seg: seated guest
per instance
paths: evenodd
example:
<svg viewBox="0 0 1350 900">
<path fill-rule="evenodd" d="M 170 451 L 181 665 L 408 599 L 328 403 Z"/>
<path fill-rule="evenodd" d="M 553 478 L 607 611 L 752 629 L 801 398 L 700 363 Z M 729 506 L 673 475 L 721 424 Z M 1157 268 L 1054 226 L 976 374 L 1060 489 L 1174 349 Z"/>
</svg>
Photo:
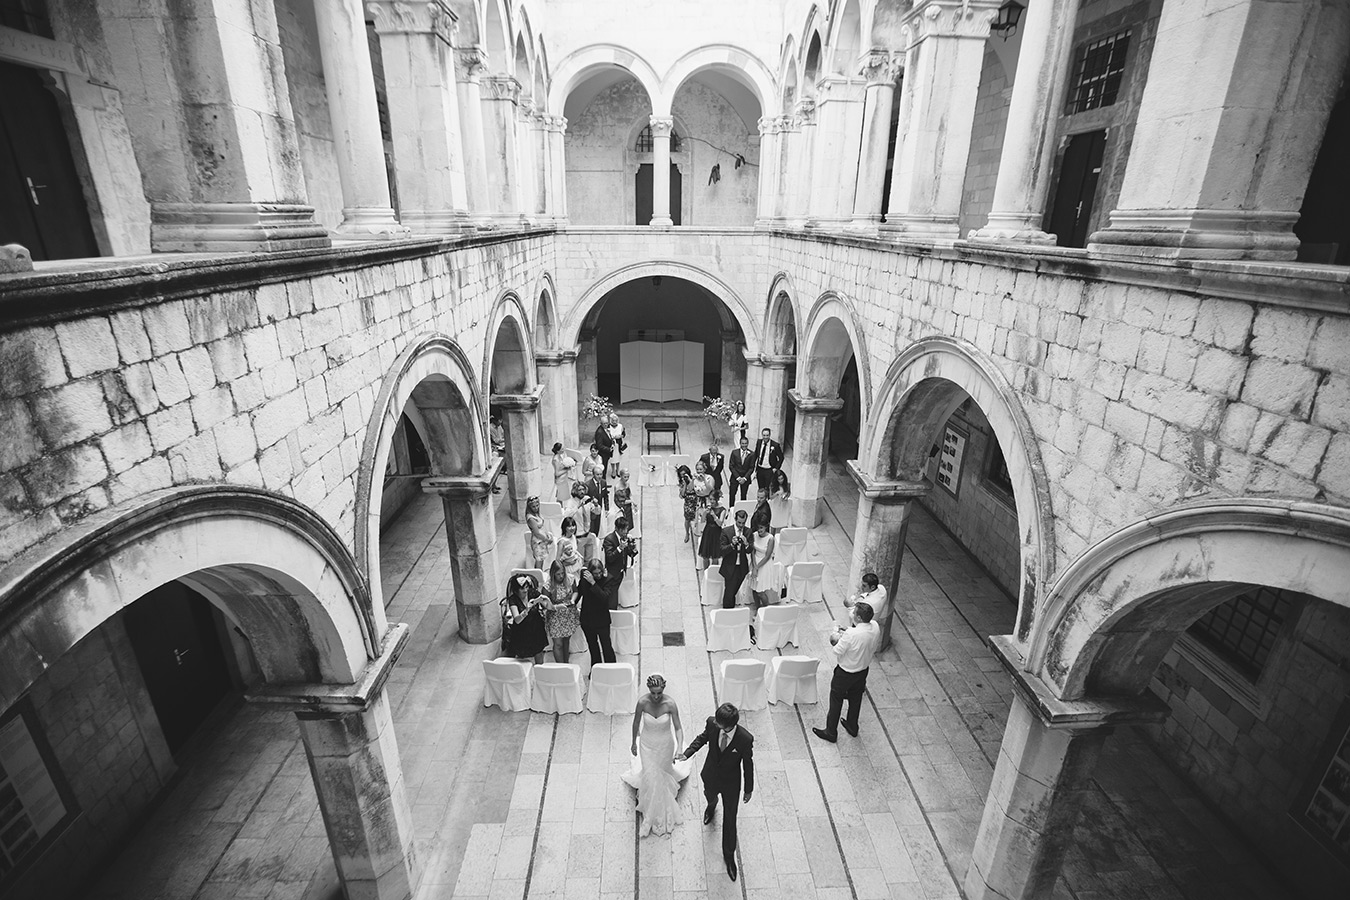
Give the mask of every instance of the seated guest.
<svg viewBox="0 0 1350 900">
<path fill-rule="evenodd" d="M 843 600 L 845 605 L 850 608 L 860 601 L 865 601 L 873 610 L 873 620 L 880 626 L 884 626 L 888 598 L 886 589 L 880 586 L 878 576 L 874 573 L 869 572 L 862 576 L 859 592 Z"/>
</svg>

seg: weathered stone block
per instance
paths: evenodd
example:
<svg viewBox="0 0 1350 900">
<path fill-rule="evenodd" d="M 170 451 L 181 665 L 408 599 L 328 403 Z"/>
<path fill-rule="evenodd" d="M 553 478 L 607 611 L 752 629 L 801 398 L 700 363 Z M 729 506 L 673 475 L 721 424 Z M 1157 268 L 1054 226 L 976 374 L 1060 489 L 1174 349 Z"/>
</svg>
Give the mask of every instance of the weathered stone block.
<svg viewBox="0 0 1350 900">
<path fill-rule="evenodd" d="M 222 384 L 226 384 L 244 375 L 248 370 L 248 363 L 246 358 L 242 336 L 236 334 L 227 336 L 207 346 L 216 380 Z"/>
<path fill-rule="evenodd" d="M 112 328 L 108 320 L 100 316 L 89 317 L 60 323 L 56 326 L 57 337 L 71 378 L 79 378 L 85 375 L 115 368 L 119 365 L 119 356 Z"/>
<path fill-rule="evenodd" d="M 1257 313 L 1252 330 L 1251 353 L 1260 356 L 1277 358 L 1293 362 L 1303 362 L 1308 355 L 1309 347 L 1318 320 L 1305 312 L 1288 310 L 1272 307 L 1262 307 Z"/>
<path fill-rule="evenodd" d="M 0 471 L 8 472 L 18 468 L 37 458 L 42 453 L 42 446 L 34 429 L 32 419 L 25 404 L 20 400 L 0 400 L 0 422 L 6 423 L 0 430 Z"/>
<path fill-rule="evenodd" d="M 1231 399 L 1237 397 L 1246 374 L 1248 358 L 1211 347 L 1200 353 L 1196 360 L 1191 380 L 1195 387 L 1208 393 L 1217 394 Z"/>
<path fill-rule="evenodd" d="M 65 447 L 110 430 L 112 425 L 101 384 L 98 379 L 86 379 L 35 395 L 32 402 L 37 426 L 47 447 L 52 448 Z"/>
<path fill-rule="evenodd" d="M 50 328 L 36 328 L 0 335 L 0 394 L 10 397 L 17 397 L 66 382 L 67 377 L 55 331 Z"/>
<path fill-rule="evenodd" d="M 39 507 L 48 507 L 60 500 L 90 488 L 107 478 L 109 473 L 103 457 L 97 446 L 92 442 L 79 445 L 44 456 L 33 464 L 20 477 L 32 501 Z"/>
<path fill-rule="evenodd" d="M 190 404 L 194 421 L 199 431 L 207 430 L 235 415 L 235 409 L 230 389 L 224 386 L 218 386 L 191 399 Z"/>
<path fill-rule="evenodd" d="M 1249 336 L 1254 315 L 1254 309 L 1250 304 L 1206 297 L 1201 302 L 1196 318 L 1193 335 L 1196 340 L 1236 352 L 1244 351 Z"/>
<path fill-rule="evenodd" d="M 209 432 L 194 435 L 169 450 L 167 456 L 175 483 L 193 482 L 217 482 L 222 476 L 222 472 L 214 435 Z"/>
<path fill-rule="evenodd" d="M 190 392 L 194 396 L 207 392 L 216 387 L 216 379 L 209 353 L 204 347 L 191 347 L 177 356 Z"/>
<path fill-rule="evenodd" d="M 303 425 L 308 414 L 302 390 L 295 390 L 290 393 L 266 403 L 255 412 L 253 421 L 255 434 L 260 447 L 266 448 L 280 440 L 288 433 Z"/>
<path fill-rule="evenodd" d="M 1312 420 L 1316 424 L 1339 431 L 1350 431 L 1350 377 L 1336 372 L 1324 379 L 1317 391 L 1314 402 Z"/>
<path fill-rule="evenodd" d="M 169 302 L 146 308 L 141 311 L 144 325 L 155 356 L 161 356 L 186 349 L 193 344 L 187 317 L 181 302 Z"/>
<path fill-rule="evenodd" d="M 111 472 L 115 475 L 120 475 L 150 457 L 153 449 L 147 426 L 139 421 L 105 434 L 100 442 L 104 457 Z"/>
<path fill-rule="evenodd" d="M 195 431 L 190 405 L 185 402 L 168 409 L 162 410 L 149 416 L 146 421 L 155 451 L 161 453 L 191 436 Z"/>
<path fill-rule="evenodd" d="M 187 399 L 191 393 L 176 353 L 151 360 L 148 364 L 157 398 L 162 405 L 171 406 Z"/>
<path fill-rule="evenodd" d="M 268 325 L 243 332 L 245 350 L 251 370 L 260 370 L 280 360 L 281 354 L 274 325 Z"/>
<path fill-rule="evenodd" d="M 1257 358 L 1251 363 L 1241 396 L 1244 401 L 1272 412 L 1305 417 L 1310 410 L 1318 383 L 1317 373 L 1302 366 L 1267 358 Z"/>
</svg>

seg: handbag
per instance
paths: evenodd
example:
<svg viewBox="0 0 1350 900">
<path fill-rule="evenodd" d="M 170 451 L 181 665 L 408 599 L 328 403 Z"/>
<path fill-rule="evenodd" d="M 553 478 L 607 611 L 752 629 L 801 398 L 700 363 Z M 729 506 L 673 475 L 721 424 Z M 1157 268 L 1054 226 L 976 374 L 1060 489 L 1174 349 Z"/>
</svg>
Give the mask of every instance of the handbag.
<svg viewBox="0 0 1350 900">
<path fill-rule="evenodd" d="M 512 630 L 514 626 L 508 621 L 508 606 L 507 602 L 504 598 L 501 602 L 502 625 L 501 640 L 501 657 L 507 657 L 514 658 L 515 656 L 512 639 Z"/>
</svg>

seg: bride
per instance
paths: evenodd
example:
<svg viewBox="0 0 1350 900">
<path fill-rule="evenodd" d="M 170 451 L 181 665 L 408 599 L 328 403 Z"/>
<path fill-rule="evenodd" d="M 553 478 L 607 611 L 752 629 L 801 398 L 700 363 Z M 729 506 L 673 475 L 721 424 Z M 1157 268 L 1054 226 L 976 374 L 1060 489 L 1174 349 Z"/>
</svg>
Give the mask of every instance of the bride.
<svg viewBox="0 0 1350 900">
<path fill-rule="evenodd" d="M 630 771 L 622 775 L 623 780 L 638 791 L 638 809 L 642 817 L 640 837 L 649 833 L 668 834 L 682 820 L 676 797 L 680 785 L 689 775 L 692 765 L 690 761 L 672 762 L 684 743 L 678 705 L 664 693 L 666 682 L 662 675 L 654 673 L 646 681 L 649 693 L 640 699 L 635 708 L 632 729 L 632 752 L 634 761 Z"/>
</svg>

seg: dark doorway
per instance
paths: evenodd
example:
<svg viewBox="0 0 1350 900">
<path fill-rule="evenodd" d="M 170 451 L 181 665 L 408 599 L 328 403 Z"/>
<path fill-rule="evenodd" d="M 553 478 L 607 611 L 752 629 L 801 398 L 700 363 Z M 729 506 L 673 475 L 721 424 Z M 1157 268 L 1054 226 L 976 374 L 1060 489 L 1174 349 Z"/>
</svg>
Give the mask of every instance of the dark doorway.
<svg viewBox="0 0 1350 900">
<path fill-rule="evenodd" d="M 145 595 L 125 610 L 124 623 L 170 752 L 178 752 L 231 688 L 231 682 L 209 602 L 182 584 L 171 582 Z"/>
<path fill-rule="evenodd" d="M 1342 95 L 1332 110 L 1304 197 L 1300 218 L 1293 230 L 1301 241 L 1297 257 L 1299 261 L 1350 266 L 1350 205 L 1346 201 L 1350 194 L 1350 169 L 1345 162 L 1350 159 L 1350 95 L 1343 85 Z"/>
<path fill-rule="evenodd" d="M 636 208 L 635 221 L 637 225 L 650 225 L 653 215 L 653 164 L 640 164 L 635 180 L 635 198 Z M 682 219 L 680 206 L 682 193 L 682 177 L 676 164 L 670 163 L 670 215 L 674 225 L 682 225 Z"/>
<path fill-rule="evenodd" d="M 0 83 L 6 86 L 0 93 L 0 244 L 16 242 L 28 248 L 34 261 L 99 256 L 81 186 L 55 96 L 45 87 L 38 70 L 0 62 Z"/>
<path fill-rule="evenodd" d="M 1102 130 L 1072 136 L 1063 156 L 1058 183 L 1050 216 L 1049 231 L 1056 235 L 1058 246 L 1083 248 L 1086 244 L 1097 184 L 1102 170 L 1106 133 Z"/>
</svg>

